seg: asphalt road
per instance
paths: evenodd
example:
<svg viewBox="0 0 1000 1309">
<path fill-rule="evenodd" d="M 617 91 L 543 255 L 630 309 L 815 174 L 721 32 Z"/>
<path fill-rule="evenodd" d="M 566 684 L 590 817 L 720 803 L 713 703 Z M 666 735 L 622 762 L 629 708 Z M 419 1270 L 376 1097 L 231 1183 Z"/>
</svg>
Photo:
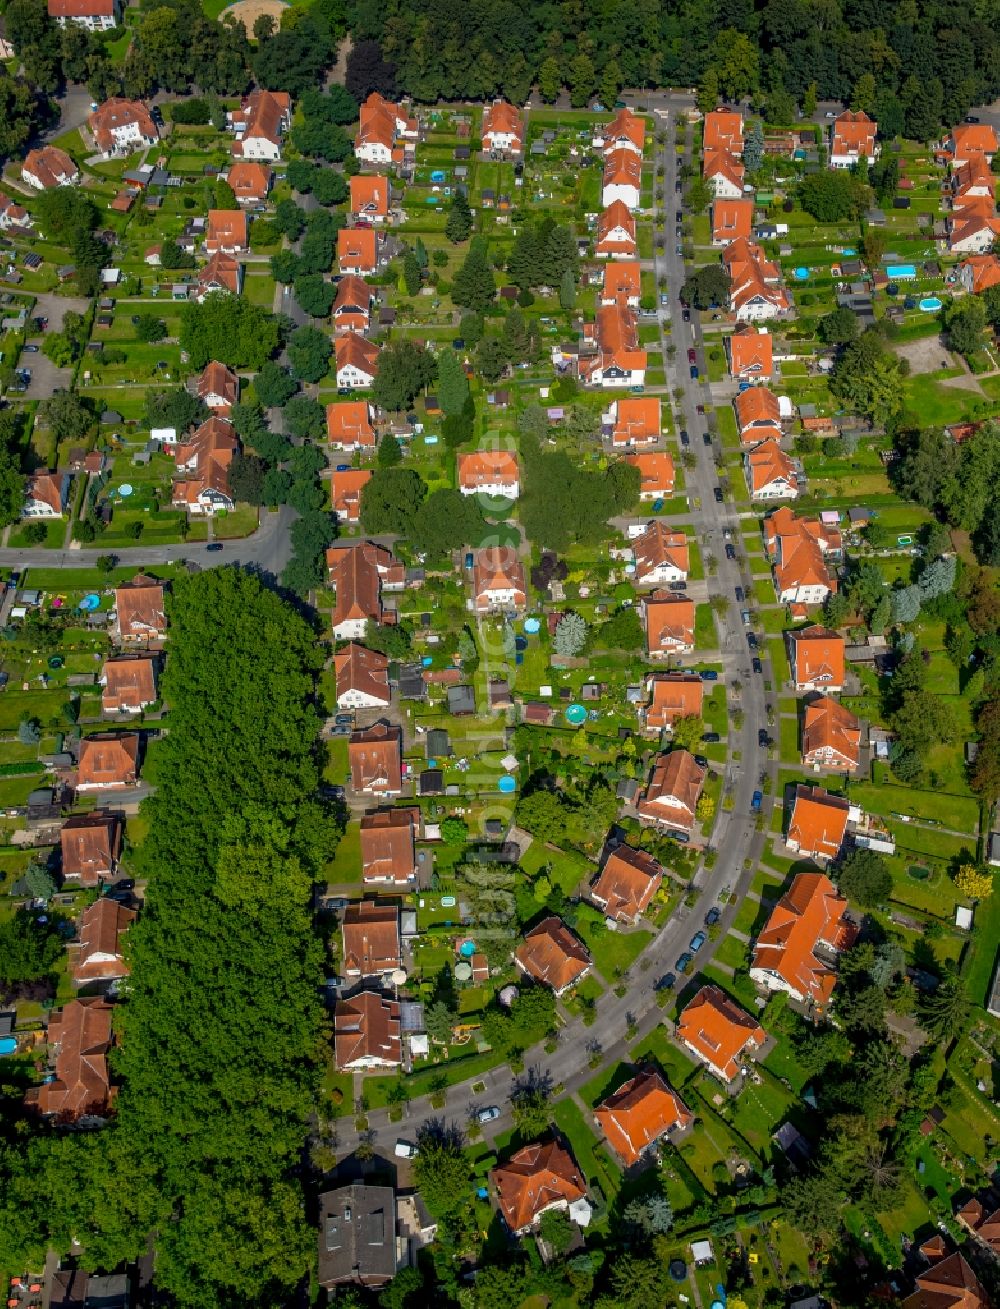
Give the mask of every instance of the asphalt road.
<svg viewBox="0 0 1000 1309">
<path fill-rule="evenodd" d="M 694 880 L 699 897 L 691 909 L 679 908 L 632 968 L 623 997 L 609 990 L 598 1000 L 596 1021 L 589 1027 L 577 1020 L 562 1028 L 555 1053 L 548 1056 L 540 1045 L 526 1055 L 524 1074 L 517 1076 L 506 1066 L 483 1075 L 485 1090 L 473 1097 L 469 1083 L 449 1088 L 444 1109 L 434 1109 L 426 1096 L 409 1104 L 400 1123 L 391 1123 L 384 1109 L 367 1115 L 375 1147 L 388 1155 L 397 1139 L 414 1140 L 427 1125 L 443 1121 L 465 1128 L 477 1109 L 496 1104 L 502 1115 L 482 1129 L 486 1140 L 511 1127 L 510 1095 L 520 1083 L 533 1078 L 558 1090 L 559 1097 L 577 1090 L 596 1075 L 597 1059 L 604 1068 L 628 1057 L 629 1049 L 657 1026 L 662 1015 L 656 1003 L 656 982 L 674 966 L 713 905 L 723 909 L 717 941 L 708 941 L 695 958 L 696 969 L 707 963 L 737 913 L 766 840 L 765 832 L 758 833 L 749 807 L 765 769 L 776 783 L 777 765 L 758 744 L 758 730 L 768 725 L 764 676 L 751 674 L 750 655 L 733 588 L 752 585 L 738 563 L 725 559 L 723 532 L 729 529 L 738 548 L 741 542 L 739 519 L 730 504 L 717 504 L 712 493 L 717 482 L 712 449 L 702 443 L 705 421 L 695 407 L 709 400 L 704 385 L 690 380 L 686 349 L 692 343 L 704 364 L 701 339 L 683 322 L 678 293 L 684 278 L 683 258 L 674 252 L 675 242 L 668 237 L 664 255 L 656 258 L 657 277 L 667 277 L 673 333 L 662 340 L 668 392 L 679 386 L 684 395 L 675 409 L 676 426 L 687 428 L 698 463 L 686 476 L 693 512 L 685 517 L 696 524 L 703 554 L 717 557 L 718 573 L 708 581 L 710 594 L 722 594 L 731 602 L 718 627 L 727 688 L 737 679 L 742 683 L 743 727 L 729 735 L 730 762 L 738 751 L 739 762 L 725 765 L 725 790 L 732 794 L 732 808 L 719 810 L 712 842 L 716 857 L 713 869 L 702 868 Z M 671 115 L 667 140 L 659 153 L 666 172 L 656 203 L 666 209 L 667 231 L 672 233 L 674 211 L 681 205 L 674 189 L 677 168 Z M 338 1151 L 348 1153 L 359 1140 L 353 1118 L 347 1116 L 337 1123 Z M 678 347 L 673 362 L 666 356 L 665 345 L 671 338 Z M 625 1034 L 629 1027 L 636 1029 L 630 1040 Z"/>
</svg>

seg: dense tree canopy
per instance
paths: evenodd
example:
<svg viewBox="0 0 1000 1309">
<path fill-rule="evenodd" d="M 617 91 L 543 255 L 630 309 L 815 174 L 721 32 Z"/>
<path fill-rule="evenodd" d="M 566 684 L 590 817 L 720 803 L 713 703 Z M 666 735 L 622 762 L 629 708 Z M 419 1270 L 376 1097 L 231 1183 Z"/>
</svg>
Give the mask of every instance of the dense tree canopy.
<svg viewBox="0 0 1000 1309">
<path fill-rule="evenodd" d="M 237 368 L 259 369 L 278 346 L 279 336 L 277 324 L 270 314 L 243 297 L 212 293 L 200 304 L 192 302 L 185 305 L 181 315 L 180 346 L 187 351 L 192 369 L 200 369 L 213 359 Z"/>
</svg>

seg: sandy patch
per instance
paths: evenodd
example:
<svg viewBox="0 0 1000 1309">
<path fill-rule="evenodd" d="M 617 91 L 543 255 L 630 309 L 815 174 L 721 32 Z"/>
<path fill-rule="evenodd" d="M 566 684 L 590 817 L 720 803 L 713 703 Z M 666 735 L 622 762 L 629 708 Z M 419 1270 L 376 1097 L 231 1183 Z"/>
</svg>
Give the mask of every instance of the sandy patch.
<svg viewBox="0 0 1000 1309">
<path fill-rule="evenodd" d="M 960 365 L 956 357 L 943 345 L 940 336 L 933 336 L 894 346 L 896 354 L 909 361 L 911 374 L 932 373 L 944 368 L 953 368 Z"/>
<path fill-rule="evenodd" d="M 230 15 L 242 23 L 249 37 L 253 37 L 253 27 L 257 17 L 266 14 L 274 17 L 276 25 L 280 24 L 280 19 L 284 10 L 289 7 L 283 0 L 237 0 L 237 2 L 227 7 L 219 16 L 220 20 Z"/>
</svg>

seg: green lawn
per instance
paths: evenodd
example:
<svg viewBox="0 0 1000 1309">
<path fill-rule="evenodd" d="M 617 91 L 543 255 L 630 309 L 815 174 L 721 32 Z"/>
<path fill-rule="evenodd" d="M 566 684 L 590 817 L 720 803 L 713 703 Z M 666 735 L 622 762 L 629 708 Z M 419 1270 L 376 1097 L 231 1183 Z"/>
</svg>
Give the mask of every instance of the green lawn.
<svg viewBox="0 0 1000 1309">
<path fill-rule="evenodd" d="M 582 906 L 577 921 L 577 930 L 593 956 L 595 967 L 609 983 L 627 971 L 653 938 L 653 933 L 647 929 L 639 928 L 626 932 L 620 931 L 610 931 L 605 927 L 603 916 L 589 906 Z"/>
<path fill-rule="evenodd" d="M 717 649 L 718 641 L 714 616 L 711 607 L 707 602 L 696 605 L 695 614 L 695 648 L 700 651 Z"/>
<path fill-rule="evenodd" d="M 596 1180 L 608 1201 L 612 1201 L 621 1187 L 622 1174 L 606 1148 L 601 1145 L 597 1137 L 589 1126 L 576 1102 L 570 1098 L 563 1098 L 553 1107 L 552 1116 L 555 1125 L 568 1141 L 575 1159 L 591 1184 Z"/>
<path fill-rule="evenodd" d="M 362 866 L 360 842 L 360 823 L 350 822 L 340 840 L 334 858 L 324 867 L 323 876 L 329 884 L 343 884 L 361 885 L 362 875 Z"/>
</svg>

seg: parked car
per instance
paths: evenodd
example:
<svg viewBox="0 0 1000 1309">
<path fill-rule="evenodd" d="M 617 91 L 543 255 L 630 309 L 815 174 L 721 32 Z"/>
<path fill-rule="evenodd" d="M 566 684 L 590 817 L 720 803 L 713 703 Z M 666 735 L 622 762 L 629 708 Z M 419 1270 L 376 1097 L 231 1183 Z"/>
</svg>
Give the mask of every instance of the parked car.
<svg viewBox="0 0 1000 1309">
<path fill-rule="evenodd" d="M 682 254 L 682 245 L 678 242 L 675 246 L 675 253 L 679 255 Z"/>
<path fill-rule="evenodd" d="M 23 348 L 24 352 L 29 353 L 36 353 L 39 351 L 39 347 L 34 344 L 26 344 Z"/>
<path fill-rule="evenodd" d="M 747 639 L 748 647 L 752 650 L 756 650 L 758 647 L 758 643 L 756 635 L 751 631 L 747 633 Z"/>
<path fill-rule="evenodd" d="M 688 833 L 681 831 L 672 829 L 667 831 L 667 836 L 677 842 L 683 844 L 689 843 L 690 837 Z"/>
<path fill-rule="evenodd" d="M 760 789 L 754 791 L 751 802 L 751 811 L 754 813 L 759 813 L 762 807 L 763 793 Z"/>
<path fill-rule="evenodd" d="M 211 542 L 206 547 L 206 552 L 218 552 L 224 549 L 223 543 L 219 542 Z"/>
<path fill-rule="evenodd" d="M 661 307 L 669 307 L 669 293 L 661 293 L 659 301 Z"/>
<path fill-rule="evenodd" d="M 419 1151 L 416 1144 L 400 1139 L 395 1143 L 394 1152 L 397 1157 L 409 1159 L 415 1158 Z"/>
<path fill-rule="evenodd" d="M 750 627 L 752 619 L 750 610 L 744 608 L 741 612 L 741 620 L 744 626 Z"/>
<path fill-rule="evenodd" d="M 675 216 L 675 222 L 679 224 L 683 222 L 683 213 L 681 209 L 677 209 Z"/>
<path fill-rule="evenodd" d="M 335 717 L 335 723 L 340 725 L 353 723 L 353 714 L 347 713 L 338 713 Z"/>
<path fill-rule="evenodd" d="M 696 351 L 693 347 L 688 349 L 687 356 L 689 363 L 693 363 L 696 362 Z"/>
<path fill-rule="evenodd" d="M 679 581 L 676 581 L 669 584 L 669 589 L 673 591 L 687 591 L 687 582 L 683 580 Z"/>
<path fill-rule="evenodd" d="M 739 603 L 743 603 L 745 596 L 743 586 L 736 586 L 734 592 L 736 601 Z"/>
<path fill-rule="evenodd" d="M 725 550 L 726 558 L 730 560 L 736 560 L 736 552 L 735 548 L 732 544 L 728 543 L 725 546 Z"/>
<path fill-rule="evenodd" d="M 688 447 L 690 444 L 690 438 L 686 429 L 682 429 L 680 432 L 680 442 L 683 447 Z"/>
<path fill-rule="evenodd" d="M 719 743 L 721 739 L 720 734 L 717 732 L 712 731 L 702 732 L 701 740 L 706 743 Z"/>
<path fill-rule="evenodd" d="M 672 990 L 676 983 L 676 975 L 672 972 L 668 972 L 659 979 L 656 985 L 656 989 L 661 990 Z"/>
<path fill-rule="evenodd" d="M 699 376 L 699 370 L 696 365 L 692 365 L 689 370 L 691 380 L 698 380 Z"/>
<path fill-rule="evenodd" d="M 965 123 L 970 125 L 979 124 L 981 120 L 978 116 L 972 115 L 967 115 L 964 120 Z"/>
<path fill-rule="evenodd" d="M 684 952 L 678 958 L 675 965 L 676 971 L 681 974 L 685 974 L 690 967 L 693 956 L 688 952 Z"/>
<path fill-rule="evenodd" d="M 761 748 L 768 748 L 772 742 L 769 734 L 766 729 L 762 728 L 758 730 L 758 746 Z"/>
<path fill-rule="evenodd" d="M 713 491 L 714 497 L 716 502 L 722 504 L 724 498 L 722 488 L 717 486 Z"/>
<path fill-rule="evenodd" d="M 706 926 L 711 926 L 718 922 L 721 916 L 721 911 L 717 906 L 713 906 L 707 913 L 704 920 Z"/>
<path fill-rule="evenodd" d="M 706 431 L 703 435 L 703 443 L 706 447 L 710 447 L 712 444 L 712 434 Z"/>
<path fill-rule="evenodd" d="M 483 1124 L 499 1119 L 501 1111 L 499 1107 L 494 1105 L 482 1108 L 476 1114 L 476 1122 Z"/>
<path fill-rule="evenodd" d="M 762 663 L 759 657 L 754 656 L 752 660 L 752 668 L 754 673 L 758 674 L 762 674 Z"/>
<path fill-rule="evenodd" d="M 700 930 L 689 942 L 689 948 L 693 955 L 698 952 L 704 945 L 707 939 L 706 934 Z"/>
<path fill-rule="evenodd" d="M 685 323 L 690 323 L 691 319 L 691 313 L 689 308 L 685 307 L 682 311 L 682 318 Z"/>
<path fill-rule="evenodd" d="M 719 675 L 717 671 L 713 669 L 703 669 L 705 670 L 700 670 L 699 675 L 702 681 L 717 681 Z"/>
</svg>

